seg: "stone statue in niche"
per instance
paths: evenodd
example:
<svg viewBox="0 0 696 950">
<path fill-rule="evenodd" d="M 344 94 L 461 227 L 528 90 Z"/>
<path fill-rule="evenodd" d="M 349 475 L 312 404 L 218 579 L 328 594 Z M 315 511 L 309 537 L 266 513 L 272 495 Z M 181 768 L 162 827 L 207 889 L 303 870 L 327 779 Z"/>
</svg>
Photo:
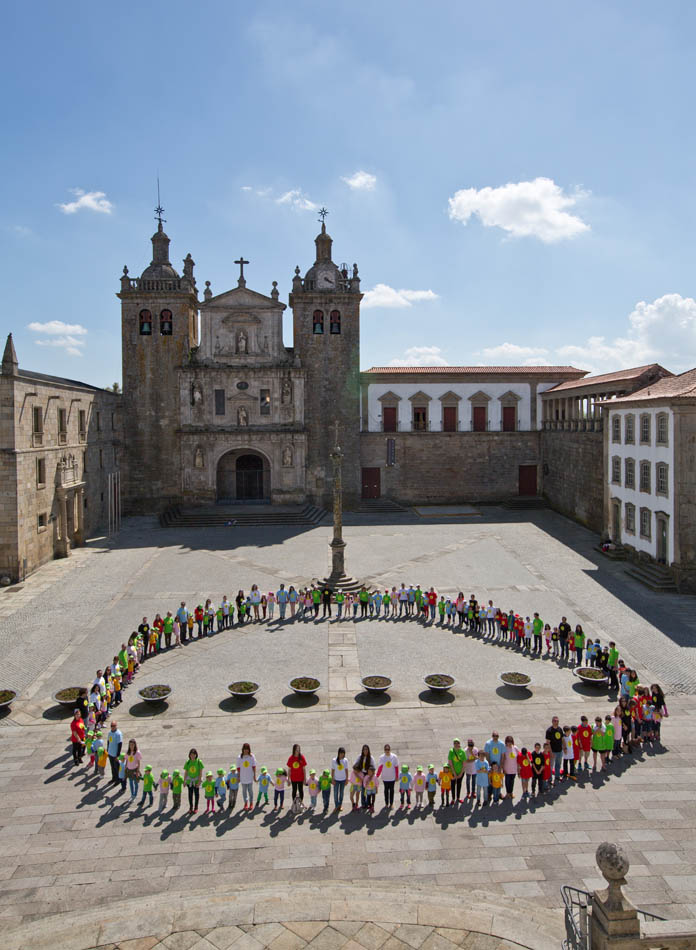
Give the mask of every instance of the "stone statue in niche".
<svg viewBox="0 0 696 950">
<path fill-rule="evenodd" d="M 267 354 L 268 354 L 269 350 L 269 346 L 268 337 L 264 335 L 263 341 L 262 348 L 261 346 L 262 353 Z"/>
<path fill-rule="evenodd" d="M 241 329 L 237 335 L 237 354 L 248 354 L 248 335 L 245 329 Z"/>
<path fill-rule="evenodd" d="M 290 405 L 292 402 L 293 391 L 292 393 L 292 382 L 289 376 L 283 379 L 281 394 L 281 404 L 286 405 Z"/>
<path fill-rule="evenodd" d="M 192 385 L 191 394 L 191 402 L 192 406 L 198 406 L 202 404 L 203 398 L 203 394 L 201 386 L 197 381 L 194 381 Z"/>
<path fill-rule="evenodd" d="M 222 347 L 220 341 L 219 335 L 216 335 L 215 340 L 214 355 L 218 355 L 222 353 Z"/>
<path fill-rule="evenodd" d="M 248 411 L 245 406 L 240 406 L 237 412 L 237 420 L 239 426 L 248 426 Z"/>
<path fill-rule="evenodd" d="M 293 463 L 293 454 L 291 446 L 285 446 L 282 453 L 282 463 L 283 467 L 292 467 Z"/>
<path fill-rule="evenodd" d="M 204 469 L 204 458 L 202 450 L 199 445 L 195 450 L 194 457 L 194 468 L 199 469 Z"/>
</svg>

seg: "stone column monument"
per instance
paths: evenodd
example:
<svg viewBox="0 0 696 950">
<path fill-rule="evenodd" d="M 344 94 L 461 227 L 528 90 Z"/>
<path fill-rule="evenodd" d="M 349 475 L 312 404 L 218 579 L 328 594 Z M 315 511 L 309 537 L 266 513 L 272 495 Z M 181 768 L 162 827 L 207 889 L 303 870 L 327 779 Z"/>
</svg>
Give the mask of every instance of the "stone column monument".
<svg viewBox="0 0 696 950">
<path fill-rule="evenodd" d="M 339 424 L 337 419 L 334 424 L 335 432 L 335 442 L 334 447 L 330 454 L 333 466 L 333 538 L 329 545 L 331 557 L 331 573 L 322 583 L 322 587 L 327 587 L 334 591 L 338 589 L 347 590 L 358 590 L 363 586 L 360 582 L 345 574 L 345 549 L 347 545 L 342 536 L 342 515 L 343 505 L 342 472 L 343 452 L 339 444 Z"/>
</svg>

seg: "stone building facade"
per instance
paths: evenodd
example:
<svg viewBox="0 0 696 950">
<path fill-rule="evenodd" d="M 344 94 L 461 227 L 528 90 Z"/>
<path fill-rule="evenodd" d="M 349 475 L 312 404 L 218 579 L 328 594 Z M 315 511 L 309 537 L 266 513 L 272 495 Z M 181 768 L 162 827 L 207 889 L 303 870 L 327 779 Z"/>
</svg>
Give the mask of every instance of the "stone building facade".
<svg viewBox="0 0 696 950">
<path fill-rule="evenodd" d="M 84 543 L 84 539 L 102 529 L 107 519 L 109 476 L 120 468 L 121 438 L 120 395 L 76 381 L 29 371 L 19 367 L 11 333 L 5 347 L 0 378 L 0 564 L 0 576 L 16 580 L 24 577 L 53 557 L 69 555 L 71 548 Z"/>
</svg>

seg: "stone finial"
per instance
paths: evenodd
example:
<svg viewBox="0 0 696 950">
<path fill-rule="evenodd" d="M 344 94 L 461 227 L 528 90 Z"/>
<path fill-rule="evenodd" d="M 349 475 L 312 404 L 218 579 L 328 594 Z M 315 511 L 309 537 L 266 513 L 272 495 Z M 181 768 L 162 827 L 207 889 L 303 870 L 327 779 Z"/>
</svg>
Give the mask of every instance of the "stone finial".
<svg viewBox="0 0 696 950">
<path fill-rule="evenodd" d="M 607 911 L 616 910 L 622 910 L 631 905 L 623 895 L 622 886 L 626 884 L 626 878 L 630 865 L 627 854 L 621 845 L 603 841 L 596 850 L 596 861 L 599 868 L 608 885 L 607 892 L 603 904 Z"/>
<path fill-rule="evenodd" d="M 123 291 L 130 289 L 130 281 L 128 267 L 124 264 L 123 272 L 121 278 L 120 277 L 121 289 Z"/>
<path fill-rule="evenodd" d="M 205 281 L 204 299 L 209 300 L 212 298 L 213 294 L 210 288 L 211 281 Z"/>
<path fill-rule="evenodd" d="M 299 265 L 296 265 L 295 272 L 294 272 L 296 276 L 300 276 L 300 270 Z"/>
<path fill-rule="evenodd" d="M 278 300 L 279 296 L 279 292 L 277 288 L 278 285 L 276 280 L 275 282 L 275 279 L 272 283 L 272 288 L 271 295 L 272 299 L 277 300 Z"/>
<path fill-rule="evenodd" d="M 13 341 L 12 333 L 9 333 L 7 339 L 2 361 L 2 374 L 12 376 L 18 374 L 18 361 Z"/>
<path fill-rule="evenodd" d="M 293 292 L 300 292 L 303 288 L 302 279 L 300 274 L 300 270 L 299 266 L 296 266 L 292 284 Z"/>
</svg>

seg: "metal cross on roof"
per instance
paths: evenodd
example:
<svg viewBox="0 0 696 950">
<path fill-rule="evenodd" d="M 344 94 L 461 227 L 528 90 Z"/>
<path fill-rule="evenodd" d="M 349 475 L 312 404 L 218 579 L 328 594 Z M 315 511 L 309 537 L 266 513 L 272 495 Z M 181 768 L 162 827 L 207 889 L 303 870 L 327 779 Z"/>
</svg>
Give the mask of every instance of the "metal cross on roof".
<svg viewBox="0 0 696 950">
<path fill-rule="evenodd" d="M 161 205 L 160 194 L 160 188 L 159 177 L 157 177 L 158 204 L 155 210 L 156 219 L 161 223 L 166 222 L 166 219 L 163 219 L 164 210 Z"/>
<path fill-rule="evenodd" d="M 322 207 L 319 211 L 318 213 L 321 220 L 322 225 L 326 224 L 325 223 L 325 217 L 329 214 L 328 210 L 324 207 Z"/>
<path fill-rule="evenodd" d="M 243 268 L 245 264 L 249 264 L 250 262 L 244 259 L 242 254 L 238 260 L 234 261 L 234 263 L 240 265 L 240 280 L 243 281 L 244 279 L 244 275 Z"/>
</svg>

